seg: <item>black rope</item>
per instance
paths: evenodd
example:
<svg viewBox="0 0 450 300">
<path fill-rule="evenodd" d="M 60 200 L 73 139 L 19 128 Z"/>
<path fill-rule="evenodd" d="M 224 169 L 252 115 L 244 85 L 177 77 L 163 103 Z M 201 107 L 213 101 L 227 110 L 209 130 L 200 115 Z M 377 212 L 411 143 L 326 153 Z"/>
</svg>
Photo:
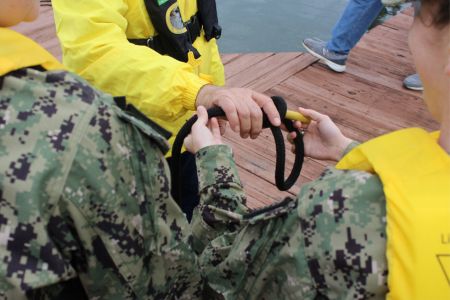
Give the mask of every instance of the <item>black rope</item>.
<svg viewBox="0 0 450 300">
<path fill-rule="evenodd" d="M 282 97 L 274 96 L 272 99 L 280 115 L 282 122 L 290 133 L 294 131 L 297 133 L 294 141 L 296 151 L 294 165 L 287 179 L 285 181 L 285 146 L 283 134 L 280 128 L 272 125 L 263 110 L 263 128 L 270 128 L 274 137 L 276 148 L 276 157 L 275 182 L 278 189 L 282 191 L 286 191 L 294 185 L 300 174 L 304 159 L 304 151 L 303 136 L 293 125 L 293 121 L 289 120 L 285 118 L 287 107 L 286 103 Z M 181 150 L 184 140 L 189 134 L 193 125 L 197 120 L 196 114 L 184 124 L 177 135 L 172 148 L 171 168 L 172 184 L 172 196 L 180 206 L 182 201 L 181 188 L 181 174 L 180 170 Z M 208 110 L 208 118 L 225 116 L 224 111 L 220 107 L 215 107 Z"/>
</svg>

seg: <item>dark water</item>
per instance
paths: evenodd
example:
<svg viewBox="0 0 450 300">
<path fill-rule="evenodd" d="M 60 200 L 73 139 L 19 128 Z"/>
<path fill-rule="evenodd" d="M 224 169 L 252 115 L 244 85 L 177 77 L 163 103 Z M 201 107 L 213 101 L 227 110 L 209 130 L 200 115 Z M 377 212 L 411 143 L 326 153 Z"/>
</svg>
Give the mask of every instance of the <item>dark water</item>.
<svg viewBox="0 0 450 300">
<path fill-rule="evenodd" d="M 222 53 L 253 52 L 265 52 L 302 51 L 301 42 L 305 37 L 318 37 L 325 40 L 330 38 L 332 28 L 339 18 L 348 0 L 216 0 L 218 7 L 219 18 L 223 29 L 223 34 L 219 42 L 220 48 Z M 376 22 L 381 22 L 396 11 L 384 11 Z"/>
</svg>

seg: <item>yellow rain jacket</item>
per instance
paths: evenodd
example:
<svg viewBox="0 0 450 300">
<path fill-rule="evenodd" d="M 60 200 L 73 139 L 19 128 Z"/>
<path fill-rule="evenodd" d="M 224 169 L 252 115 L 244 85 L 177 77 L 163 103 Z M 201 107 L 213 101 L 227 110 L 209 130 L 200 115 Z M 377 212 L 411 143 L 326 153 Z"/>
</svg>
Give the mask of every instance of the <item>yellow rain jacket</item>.
<svg viewBox="0 0 450 300">
<path fill-rule="evenodd" d="M 387 299 L 423 300 L 428 299 L 444 300 L 450 299 L 450 156 L 436 142 L 438 134 L 430 134 L 421 129 L 413 128 L 395 132 L 372 140 L 355 148 L 350 152 L 338 163 L 337 168 L 342 169 L 352 169 L 375 173 L 380 177 L 386 197 L 387 209 L 387 241 L 388 281 L 389 292 Z"/>
<path fill-rule="evenodd" d="M 145 46 L 138 46 L 130 43 L 127 39 L 142 39 L 156 35 L 143 0 L 53 0 L 56 28 L 63 50 L 63 61 L 66 66 L 86 79 L 96 87 L 115 96 L 126 96 L 128 101 L 154 121 L 175 135 L 195 109 L 195 99 L 201 87 L 208 83 L 224 85 L 224 71 L 215 39 L 206 42 L 203 33 L 192 43 L 202 56 L 197 60 L 192 58 L 186 64 L 168 56 L 164 56 Z M 177 0 L 183 21 L 189 20 L 197 11 L 197 0 Z M 169 141 L 172 145 L 174 136 Z"/>
</svg>

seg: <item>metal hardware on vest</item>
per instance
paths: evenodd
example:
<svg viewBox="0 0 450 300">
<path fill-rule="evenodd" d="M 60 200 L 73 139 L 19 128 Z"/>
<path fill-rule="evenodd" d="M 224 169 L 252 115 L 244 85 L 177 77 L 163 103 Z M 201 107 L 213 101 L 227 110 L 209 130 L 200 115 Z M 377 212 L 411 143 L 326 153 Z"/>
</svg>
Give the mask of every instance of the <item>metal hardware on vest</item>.
<svg viewBox="0 0 450 300">
<path fill-rule="evenodd" d="M 190 20 L 184 23 L 185 26 L 189 35 L 190 41 L 192 45 L 198 37 L 200 36 L 202 27 L 199 21 L 197 14 L 193 16 L 192 16 Z"/>
<path fill-rule="evenodd" d="M 284 178 L 285 164 L 285 149 L 284 138 L 280 128 L 272 125 L 263 110 L 263 128 L 270 128 L 275 139 L 276 151 L 275 183 L 278 189 L 282 191 L 286 191 L 294 185 L 300 174 L 304 159 L 304 151 L 303 136 L 293 125 L 293 121 L 286 118 L 287 107 L 286 103 L 282 97 L 273 96 L 272 99 L 280 115 L 282 122 L 289 132 L 296 132 L 296 137 L 294 140 L 296 151 L 294 164 L 290 174 L 287 179 Z M 171 168 L 172 184 L 172 195 L 179 205 L 182 200 L 180 193 L 181 189 L 181 177 L 180 166 L 181 150 L 184 140 L 190 132 L 192 126 L 198 118 L 194 116 L 185 123 L 185 124 L 180 130 L 177 135 L 172 148 Z M 221 116 L 225 116 L 224 112 L 220 107 L 215 107 L 208 110 L 208 118 Z"/>
<path fill-rule="evenodd" d="M 217 14 L 215 0 L 202 1 L 198 0 L 198 12 L 187 21 L 182 23 L 183 28 L 174 28 L 180 32 L 174 32 L 166 22 L 166 14 L 175 15 L 174 20 L 179 13 L 176 0 L 170 0 L 160 5 L 158 0 L 144 0 L 149 16 L 157 34 L 153 37 L 142 39 L 128 39 L 131 43 L 151 48 L 162 55 L 168 55 L 180 61 L 184 62 L 188 62 L 188 53 L 191 51 L 196 59 L 200 57 L 199 53 L 193 45 L 194 41 L 200 36 L 203 27 L 207 42 L 213 37 L 217 39 L 221 36 L 221 28 L 218 24 Z M 170 26 L 174 27 L 172 23 Z"/>
<path fill-rule="evenodd" d="M 153 37 L 151 37 L 147 39 L 146 45 L 151 48 L 152 48 L 153 42 Z"/>
</svg>

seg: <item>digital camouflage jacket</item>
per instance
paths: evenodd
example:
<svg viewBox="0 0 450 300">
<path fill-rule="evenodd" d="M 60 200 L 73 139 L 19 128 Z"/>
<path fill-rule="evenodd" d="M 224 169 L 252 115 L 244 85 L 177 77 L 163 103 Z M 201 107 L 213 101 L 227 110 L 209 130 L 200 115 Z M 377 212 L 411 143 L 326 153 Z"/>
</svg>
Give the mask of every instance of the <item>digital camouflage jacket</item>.
<svg viewBox="0 0 450 300">
<path fill-rule="evenodd" d="M 245 206 L 245 198 L 229 148 L 223 145 L 207 147 L 196 154 L 201 202 L 194 214 L 193 221 L 190 225 L 170 195 L 169 169 L 163 155 L 167 149 L 167 142 L 145 122 L 137 119 L 116 107 L 110 97 L 92 88 L 83 79 L 63 71 L 45 71 L 39 68 L 28 68 L 8 73 L 0 80 L 0 299 L 85 299 L 356 299 L 383 298 L 386 291 L 386 279 L 384 215 L 384 196 L 378 178 L 368 173 L 327 169 L 317 181 L 305 185 L 297 199 L 286 199 L 278 204 L 251 212 Z"/>
</svg>

